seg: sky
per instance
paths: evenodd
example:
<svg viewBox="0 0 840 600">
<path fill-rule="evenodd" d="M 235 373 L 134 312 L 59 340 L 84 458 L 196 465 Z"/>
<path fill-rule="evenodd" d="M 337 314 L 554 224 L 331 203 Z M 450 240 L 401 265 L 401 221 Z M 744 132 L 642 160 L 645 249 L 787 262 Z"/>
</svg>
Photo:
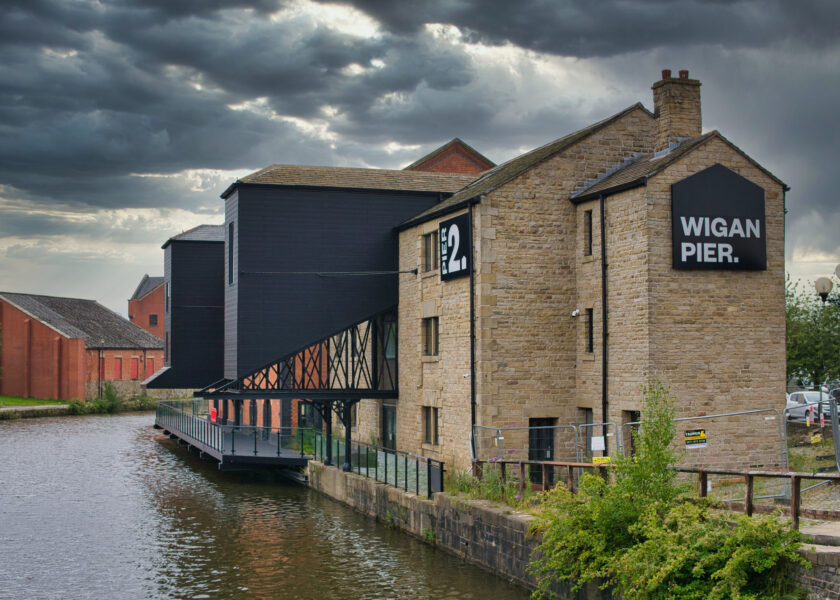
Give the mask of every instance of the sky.
<svg viewBox="0 0 840 600">
<path fill-rule="evenodd" d="M 125 316 L 128 299 L 144 274 L 163 275 L 163 241 L 198 223 L 223 223 L 222 191 L 237 178 L 274 163 L 399 169 L 457 136 L 497 164 L 613 114 L 639 101 L 652 110 L 652 86 L 662 69 L 685 70 L 702 82 L 703 131 L 716 129 L 791 187 L 787 195 L 786 266 L 791 277 L 805 282 L 832 273 L 840 260 L 840 203 L 837 196 L 840 149 L 840 3 L 833 0 L 482 0 L 320 2 L 313 0 L 4 0 L 0 6 L 0 290 L 92 298 Z"/>
</svg>

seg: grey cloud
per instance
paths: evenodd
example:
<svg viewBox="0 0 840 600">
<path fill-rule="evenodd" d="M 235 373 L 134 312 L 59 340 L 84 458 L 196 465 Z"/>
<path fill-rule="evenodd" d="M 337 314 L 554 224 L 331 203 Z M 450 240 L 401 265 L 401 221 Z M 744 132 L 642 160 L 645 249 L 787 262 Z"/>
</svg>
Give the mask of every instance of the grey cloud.
<svg viewBox="0 0 840 600">
<path fill-rule="evenodd" d="M 448 0 L 417 4 L 407 11 L 403 4 L 386 0 L 356 0 L 349 3 L 382 22 L 392 31 L 408 34 L 418 31 L 425 23 L 436 22 L 453 24 L 462 29 L 469 40 L 497 44 L 508 42 L 540 52 L 579 57 L 610 56 L 644 49 L 701 44 L 719 44 L 730 48 L 771 46 L 785 40 L 794 40 L 806 46 L 819 48 L 837 43 L 836 23 L 840 20 L 840 5 L 829 0 L 806 0 L 795 2 L 780 0 L 635 0 L 606 0 L 595 2 L 588 0 L 527 0 L 516 2 L 505 0 Z"/>
</svg>

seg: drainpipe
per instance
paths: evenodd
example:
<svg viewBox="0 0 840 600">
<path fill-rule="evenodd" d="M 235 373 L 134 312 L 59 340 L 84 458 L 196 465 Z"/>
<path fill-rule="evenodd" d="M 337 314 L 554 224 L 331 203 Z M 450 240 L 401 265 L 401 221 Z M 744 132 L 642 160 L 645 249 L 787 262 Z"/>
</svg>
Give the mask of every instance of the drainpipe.
<svg viewBox="0 0 840 600">
<path fill-rule="evenodd" d="M 606 226 L 605 197 L 602 193 L 599 197 L 600 205 L 601 229 L 601 294 L 602 316 L 602 423 L 608 422 L 608 316 L 606 244 Z M 604 438 L 604 455 L 609 454 L 607 431 L 607 424 L 602 426 L 602 434 Z"/>
<path fill-rule="evenodd" d="M 476 402 L 475 379 L 475 338 L 474 289 L 475 251 L 474 246 L 475 239 L 473 235 L 473 203 L 468 204 L 468 211 L 470 227 L 471 255 L 471 262 L 469 276 L 469 290 L 470 344 L 470 384 L 471 406 L 471 426 L 470 435 L 472 456 L 476 457 L 475 436 L 474 436 L 476 421 Z"/>
</svg>

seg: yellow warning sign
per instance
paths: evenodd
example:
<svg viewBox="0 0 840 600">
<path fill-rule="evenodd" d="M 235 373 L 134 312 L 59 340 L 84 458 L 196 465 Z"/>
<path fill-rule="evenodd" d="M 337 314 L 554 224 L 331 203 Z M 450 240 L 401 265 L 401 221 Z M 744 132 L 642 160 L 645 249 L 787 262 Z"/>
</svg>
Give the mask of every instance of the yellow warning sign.
<svg viewBox="0 0 840 600">
<path fill-rule="evenodd" d="M 593 464 L 606 464 L 611 462 L 611 457 L 609 456 L 604 456 L 602 457 L 593 457 Z"/>
<path fill-rule="evenodd" d="M 705 429 L 700 429 L 696 430 L 688 430 L 684 432 L 684 437 L 686 448 L 701 448 L 706 446 L 707 438 Z"/>
</svg>

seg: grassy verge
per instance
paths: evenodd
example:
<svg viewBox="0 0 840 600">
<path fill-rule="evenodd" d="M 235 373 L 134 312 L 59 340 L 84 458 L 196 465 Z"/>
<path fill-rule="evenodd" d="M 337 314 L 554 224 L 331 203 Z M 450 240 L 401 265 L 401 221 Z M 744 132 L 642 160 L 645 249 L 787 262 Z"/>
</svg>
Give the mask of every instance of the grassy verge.
<svg viewBox="0 0 840 600">
<path fill-rule="evenodd" d="M 59 405 L 68 404 L 68 401 L 47 399 L 48 400 L 40 399 L 6 396 L 0 396 L 0 407 L 11 406 L 32 406 L 55 405 Z"/>
</svg>

